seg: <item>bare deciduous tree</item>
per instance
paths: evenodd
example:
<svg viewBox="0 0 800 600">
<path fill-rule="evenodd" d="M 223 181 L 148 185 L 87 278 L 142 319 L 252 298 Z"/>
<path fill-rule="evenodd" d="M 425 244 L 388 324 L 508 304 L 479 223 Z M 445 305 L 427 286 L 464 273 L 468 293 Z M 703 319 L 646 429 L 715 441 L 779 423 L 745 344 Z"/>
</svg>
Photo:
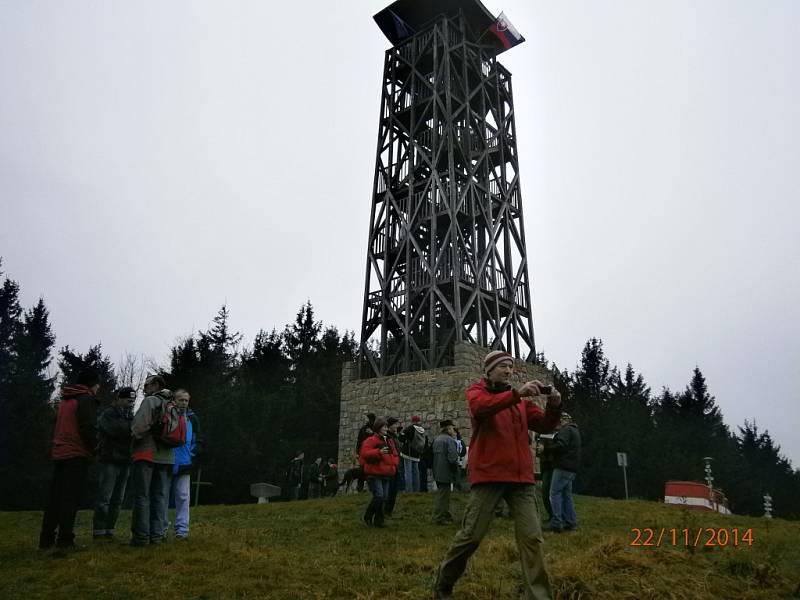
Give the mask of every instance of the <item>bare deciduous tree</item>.
<svg viewBox="0 0 800 600">
<path fill-rule="evenodd" d="M 136 356 L 129 353 L 125 352 L 117 364 L 117 382 L 120 387 L 131 387 L 137 391 L 137 393 L 141 390 L 145 379 L 148 373 L 157 371 L 157 365 L 154 359 L 144 355 Z"/>
</svg>

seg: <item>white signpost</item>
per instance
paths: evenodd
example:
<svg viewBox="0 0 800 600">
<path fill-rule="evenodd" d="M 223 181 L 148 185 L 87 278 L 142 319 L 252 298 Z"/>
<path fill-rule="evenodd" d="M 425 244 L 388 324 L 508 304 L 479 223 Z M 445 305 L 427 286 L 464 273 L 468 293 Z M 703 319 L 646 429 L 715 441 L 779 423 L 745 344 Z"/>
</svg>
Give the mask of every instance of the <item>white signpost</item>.
<svg viewBox="0 0 800 600">
<path fill-rule="evenodd" d="M 622 467 L 623 471 L 624 484 L 625 490 L 625 495 L 626 501 L 629 497 L 628 492 L 628 488 L 626 470 L 627 465 L 628 467 L 627 454 L 624 452 L 617 452 L 617 458 L 618 466 Z"/>
</svg>

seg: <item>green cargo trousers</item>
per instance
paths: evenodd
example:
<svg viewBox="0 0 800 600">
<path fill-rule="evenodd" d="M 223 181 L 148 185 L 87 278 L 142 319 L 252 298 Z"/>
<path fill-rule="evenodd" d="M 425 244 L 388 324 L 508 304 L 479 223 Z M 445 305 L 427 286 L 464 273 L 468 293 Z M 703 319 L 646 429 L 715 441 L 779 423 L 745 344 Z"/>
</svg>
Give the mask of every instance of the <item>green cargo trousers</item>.
<svg viewBox="0 0 800 600">
<path fill-rule="evenodd" d="M 476 551 L 494 516 L 495 507 L 502 497 L 506 500 L 515 524 L 515 535 L 521 562 L 525 586 L 525 596 L 527 600 L 552 600 L 553 594 L 548 575 L 544 564 L 542 547 L 543 537 L 536 507 L 535 486 L 531 484 L 515 483 L 481 483 L 472 486 L 461 529 L 454 537 L 444 559 L 439 567 L 434 587 L 440 592 L 449 593 L 466 568 L 470 556 Z"/>
</svg>

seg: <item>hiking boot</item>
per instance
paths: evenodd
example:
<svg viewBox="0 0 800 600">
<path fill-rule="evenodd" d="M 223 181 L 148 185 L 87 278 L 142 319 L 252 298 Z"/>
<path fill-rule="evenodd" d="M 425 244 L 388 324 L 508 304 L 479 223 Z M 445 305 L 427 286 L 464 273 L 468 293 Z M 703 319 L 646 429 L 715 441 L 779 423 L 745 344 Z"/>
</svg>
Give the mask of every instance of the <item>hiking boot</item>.
<svg viewBox="0 0 800 600">
<path fill-rule="evenodd" d="M 436 600 L 452 600 L 452 590 L 443 590 L 438 587 L 438 580 L 434 578 L 433 587 L 432 585 L 433 599 Z"/>
</svg>

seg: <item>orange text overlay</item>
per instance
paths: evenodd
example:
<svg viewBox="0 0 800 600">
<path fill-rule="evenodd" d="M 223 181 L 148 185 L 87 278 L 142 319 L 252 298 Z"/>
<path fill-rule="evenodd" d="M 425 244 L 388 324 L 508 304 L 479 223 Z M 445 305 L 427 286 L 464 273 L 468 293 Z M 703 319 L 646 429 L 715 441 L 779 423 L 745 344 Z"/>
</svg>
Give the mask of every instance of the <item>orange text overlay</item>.
<svg viewBox="0 0 800 600">
<path fill-rule="evenodd" d="M 690 547 L 715 547 L 738 546 L 752 546 L 754 542 L 753 528 L 742 529 L 738 528 L 709 528 L 631 528 L 631 539 L 629 546 L 646 547 L 677 546 Z"/>
</svg>

